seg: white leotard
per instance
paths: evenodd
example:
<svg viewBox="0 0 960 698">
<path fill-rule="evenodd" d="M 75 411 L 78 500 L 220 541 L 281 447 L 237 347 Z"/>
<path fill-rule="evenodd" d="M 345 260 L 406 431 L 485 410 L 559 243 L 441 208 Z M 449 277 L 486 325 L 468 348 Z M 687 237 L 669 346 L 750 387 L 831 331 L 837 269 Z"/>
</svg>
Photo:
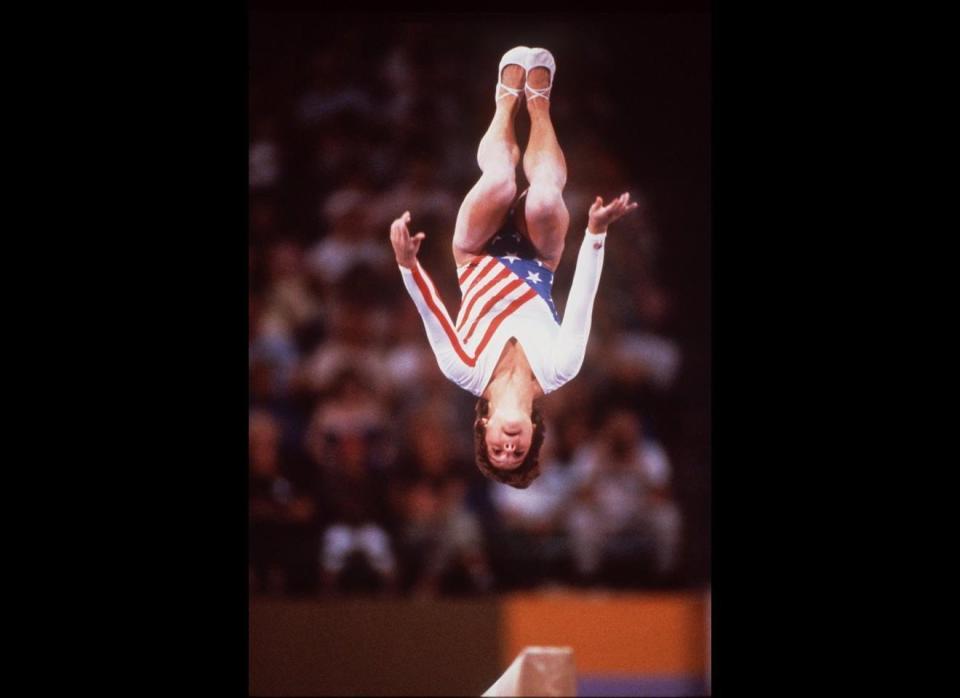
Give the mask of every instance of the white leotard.
<svg viewBox="0 0 960 698">
<path fill-rule="evenodd" d="M 448 379 L 477 396 L 482 394 L 489 382 L 506 342 L 515 337 L 521 345 L 544 394 L 554 391 L 576 376 L 582 366 L 591 325 L 591 316 L 603 263 L 606 233 L 596 235 L 586 232 L 580 248 L 563 321 L 559 321 L 550 293 L 554 275 L 538 260 L 530 260 L 510 255 L 498 256 L 480 255 L 457 269 L 462 298 L 457 322 L 452 321 L 430 278 L 418 262 L 413 270 L 400 266 L 404 283 L 422 318 L 430 343 L 442 372 Z"/>
</svg>

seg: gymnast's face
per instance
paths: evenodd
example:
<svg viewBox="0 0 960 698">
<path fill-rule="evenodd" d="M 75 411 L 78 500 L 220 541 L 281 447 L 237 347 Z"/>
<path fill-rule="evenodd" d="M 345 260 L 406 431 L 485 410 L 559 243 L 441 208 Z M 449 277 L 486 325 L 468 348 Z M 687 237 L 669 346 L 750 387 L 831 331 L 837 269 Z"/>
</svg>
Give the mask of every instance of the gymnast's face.
<svg viewBox="0 0 960 698">
<path fill-rule="evenodd" d="M 491 415 L 484 420 L 486 428 L 485 439 L 489 460 L 494 467 L 511 470 L 520 466 L 529 451 L 533 433 L 533 425 L 530 415 L 519 411 L 493 410 Z"/>
</svg>

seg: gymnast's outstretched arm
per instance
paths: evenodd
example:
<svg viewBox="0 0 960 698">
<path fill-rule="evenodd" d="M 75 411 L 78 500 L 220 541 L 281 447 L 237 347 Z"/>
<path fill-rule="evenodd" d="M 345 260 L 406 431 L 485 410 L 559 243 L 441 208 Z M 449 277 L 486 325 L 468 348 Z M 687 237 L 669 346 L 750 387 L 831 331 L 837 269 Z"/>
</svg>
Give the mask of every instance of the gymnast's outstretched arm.
<svg viewBox="0 0 960 698">
<path fill-rule="evenodd" d="M 426 234 L 422 231 L 411 237 L 407 225 L 411 218 L 408 210 L 391 224 L 391 240 L 406 289 L 413 300 L 422 319 L 432 349 L 443 374 L 458 385 L 469 391 L 475 363 L 465 352 L 456 334 L 448 312 L 431 279 L 420 265 L 416 255 Z"/>
<path fill-rule="evenodd" d="M 624 193 L 605 207 L 601 197 L 597 197 L 590 209 L 588 226 L 579 251 L 574 275 L 555 350 L 554 361 L 557 381 L 561 385 L 576 376 L 582 366 L 591 327 L 593 306 L 598 286 L 603 263 L 606 237 L 609 224 L 636 208 L 638 204 L 630 202 L 628 193 Z"/>
</svg>

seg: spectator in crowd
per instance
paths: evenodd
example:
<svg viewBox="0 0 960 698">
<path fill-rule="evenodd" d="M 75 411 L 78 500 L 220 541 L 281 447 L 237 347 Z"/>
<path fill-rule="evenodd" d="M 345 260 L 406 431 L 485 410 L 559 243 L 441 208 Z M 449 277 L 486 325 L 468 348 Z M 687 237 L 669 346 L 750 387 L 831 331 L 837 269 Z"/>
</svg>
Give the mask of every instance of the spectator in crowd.
<svg viewBox="0 0 960 698">
<path fill-rule="evenodd" d="M 356 298 L 342 297 L 331 303 L 328 315 L 329 338 L 318 346 L 299 366 L 299 383 L 304 390 L 321 392 L 331 389 L 339 377 L 348 373 L 356 376 L 356 380 L 365 391 L 379 391 L 384 389 L 389 382 L 385 354 L 374 340 L 377 332 L 378 314 Z"/>
<path fill-rule="evenodd" d="M 332 446 L 340 444 L 349 437 L 359 438 L 366 444 L 376 446 L 364 450 L 367 465 L 378 471 L 388 469 L 390 459 L 384 450 L 389 434 L 385 404 L 381 396 L 363 380 L 363 375 L 347 368 L 337 376 L 330 392 L 318 401 L 305 434 L 305 449 L 319 469 L 326 471 L 335 470 L 338 466 L 337 458 L 341 455 Z"/>
<path fill-rule="evenodd" d="M 312 293 L 309 281 L 302 264 L 302 249 L 293 241 L 280 241 L 271 248 L 269 262 L 270 284 L 268 291 L 268 302 L 273 312 L 293 331 L 314 319 L 318 311 L 317 303 Z"/>
<path fill-rule="evenodd" d="M 286 325 L 276 314 L 269 311 L 264 311 L 254 318 L 252 325 L 254 336 L 249 346 L 249 362 L 251 377 L 264 378 L 267 384 L 257 384 L 261 396 L 266 397 L 286 394 L 299 365 L 298 351 Z"/>
<path fill-rule="evenodd" d="M 315 510 L 309 497 L 299 491 L 282 472 L 280 458 L 280 431 L 273 417 L 262 411 L 251 411 L 249 422 L 249 550 L 251 589 L 259 592 L 284 593 L 292 571 L 300 561 L 298 554 L 302 548 L 301 542 L 308 539 Z"/>
<path fill-rule="evenodd" d="M 681 364 L 681 354 L 678 343 L 661 332 L 669 301 L 665 290 L 649 281 L 637 285 L 632 305 L 636 310 L 636 320 L 633 327 L 623 327 L 616 335 L 610 346 L 611 373 L 617 380 L 638 392 L 643 388 L 650 388 L 661 392 L 669 390 L 675 382 Z"/>
<path fill-rule="evenodd" d="M 355 430 L 329 431 L 328 455 L 329 465 L 321 471 L 316 495 L 325 521 L 320 558 L 322 588 L 325 592 L 371 590 L 394 592 L 397 587 L 397 564 L 389 529 L 386 485 L 384 478 L 374 475 L 373 455 L 367 439 Z"/>
<path fill-rule="evenodd" d="M 412 433 L 412 448 L 395 480 L 394 503 L 399 512 L 399 529 L 405 557 L 408 562 L 408 586 L 420 594 L 434 595 L 443 590 L 483 592 L 492 589 L 493 581 L 481 525 L 477 517 L 469 508 L 466 501 L 468 463 L 454 459 L 447 431 L 434 424 L 422 423 Z"/>
<path fill-rule="evenodd" d="M 367 186 L 359 178 L 334 192 L 326 199 L 323 208 L 323 215 L 329 226 L 327 235 L 307 252 L 307 264 L 311 273 L 325 286 L 330 287 L 342 281 L 357 266 L 363 264 L 382 269 L 387 267 L 392 258 L 379 239 L 374 239 L 371 233 L 369 206 L 375 198 Z"/>
<path fill-rule="evenodd" d="M 595 578 L 604 562 L 619 563 L 640 559 L 650 553 L 654 575 L 662 578 L 674 571 L 678 558 L 681 529 L 680 511 L 670 494 L 670 463 L 664 450 L 655 440 L 645 435 L 635 412 L 619 410 L 610 414 L 597 438 L 580 449 L 572 466 L 577 483 L 577 496 L 567 518 L 577 572 L 585 579 Z"/>
<path fill-rule="evenodd" d="M 412 305 L 405 303 L 395 308 L 392 312 L 384 359 L 385 363 L 385 372 L 390 389 L 406 401 L 411 401 L 424 396 L 426 387 L 437 375 L 434 358 L 430 348 L 423 343 L 418 312 Z"/>
</svg>

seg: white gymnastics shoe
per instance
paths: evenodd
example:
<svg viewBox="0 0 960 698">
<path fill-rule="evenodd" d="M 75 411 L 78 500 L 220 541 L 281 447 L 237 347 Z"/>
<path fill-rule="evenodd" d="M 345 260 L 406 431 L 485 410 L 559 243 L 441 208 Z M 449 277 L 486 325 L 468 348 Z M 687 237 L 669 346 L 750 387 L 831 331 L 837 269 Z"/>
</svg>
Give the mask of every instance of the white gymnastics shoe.
<svg viewBox="0 0 960 698">
<path fill-rule="evenodd" d="M 523 64 L 526 71 L 526 75 L 529 76 L 531 70 L 537 67 L 542 67 L 547 69 L 550 74 L 550 83 L 544 88 L 534 88 L 525 82 L 526 97 L 528 101 L 532 99 L 539 98 L 545 99 L 549 101 L 549 97 L 556 70 L 556 63 L 553 56 L 550 51 L 544 48 L 529 48 L 526 54 L 525 59 Z"/>
<path fill-rule="evenodd" d="M 526 57 L 531 49 L 525 46 L 517 46 L 507 51 L 500 60 L 495 98 L 497 100 L 508 95 L 508 94 L 517 97 L 521 96 L 522 88 L 512 88 L 503 84 L 501 79 L 504 68 L 509 65 L 518 65 L 525 68 L 525 63 Z M 503 88 L 506 92 L 503 94 L 499 94 L 499 88 Z"/>
</svg>

